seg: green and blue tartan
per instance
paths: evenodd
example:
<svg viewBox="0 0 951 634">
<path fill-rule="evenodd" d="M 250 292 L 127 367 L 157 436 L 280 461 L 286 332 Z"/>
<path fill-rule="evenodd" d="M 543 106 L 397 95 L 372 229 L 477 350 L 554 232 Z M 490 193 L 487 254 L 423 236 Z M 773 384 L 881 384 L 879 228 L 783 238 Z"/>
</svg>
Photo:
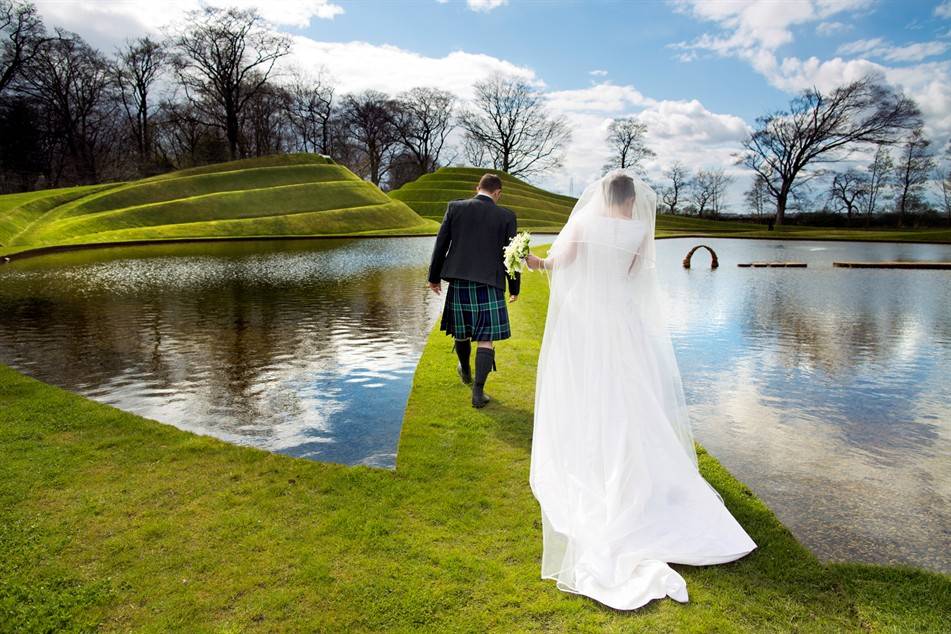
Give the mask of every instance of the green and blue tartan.
<svg viewBox="0 0 951 634">
<path fill-rule="evenodd" d="M 477 341 L 500 340 L 510 338 L 511 333 L 504 290 L 493 286 L 471 281 L 454 279 L 449 281 L 440 329 L 457 339 L 470 339 Z"/>
</svg>

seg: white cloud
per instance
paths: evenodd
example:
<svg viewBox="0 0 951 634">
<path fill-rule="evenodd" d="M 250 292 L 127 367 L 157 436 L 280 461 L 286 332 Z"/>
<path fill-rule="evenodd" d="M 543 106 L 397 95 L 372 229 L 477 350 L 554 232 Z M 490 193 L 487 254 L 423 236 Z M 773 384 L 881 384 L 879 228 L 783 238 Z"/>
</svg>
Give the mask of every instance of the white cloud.
<svg viewBox="0 0 951 634">
<path fill-rule="evenodd" d="M 882 38 L 874 38 L 855 41 L 839 46 L 837 50 L 837 54 L 850 55 L 864 54 L 882 47 L 886 44 Z"/>
<path fill-rule="evenodd" d="M 868 8 L 875 0 L 810 0 L 780 3 L 761 0 L 742 0 L 734 2 L 706 2 L 702 0 L 673 0 L 674 8 L 681 13 L 719 25 L 724 31 L 717 35 L 704 34 L 692 43 L 682 42 L 680 47 L 706 49 L 725 55 L 749 55 L 756 49 L 774 50 L 793 41 L 792 27 L 823 20 L 847 11 Z"/>
<path fill-rule="evenodd" d="M 467 0 L 467 6 L 472 10 L 478 12 L 489 12 L 508 3 L 508 0 Z"/>
<path fill-rule="evenodd" d="M 941 18 L 951 18 L 951 0 L 946 0 L 943 2 L 934 9 L 934 15 Z"/>
<path fill-rule="evenodd" d="M 897 46 L 887 43 L 881 38 L 876 38 L 855 41 L 838 47 L 837 53 L 845 55 L 864 55 L 881 58 L 895 62 L 916 62 L 945 53 L 951 46 L 948 42 L 934 41 L 914 43 L 903 46 Z"/>
<path fill-rule="evenodd" d="M 586 88 L 558 91 L 549 93 L 548 97 L 551 107 L 561 112 L 574 112 L 578 111 L 616 113 L 626 110 L 633 106 L 643 106 L 654 102 L 644 96 L 632 86 L 622 85 L 616 85 L 609 82 L 605 82 Z"/>
<path fill-rule="evenodd" d="M 589 74 L 596 77 L 604 77 L 608 75 L 608 70 L 597 69 L 589 71 Z"/>
<path fill-rule="evenodd" d="M 647 143 L 658 155 L 644 164 L 648 178 L 659 183 L 663 182 L 662 172 L 675 161 L 681 161 L 692 170 L 704 167 L 722 167 L 734 174 L 743 172 L 734 166 L 731 154 L 737 150 L 740 142 L 750 130 L 747 124 L 738 116 L 711 112 L 696 100 L 682 101 L 653 99 L 645 96 L 633 86 L 605 82 L 590 87 L 549 93 L 548 102 L 553 113 L 565 116 L 574 133 L 561 171 L 540 176 L 539 185 L 567 193 L 572 183 L 575 195 L 589 182 L 600 176 L 602 167 L 609 160 L 609 150 L 606 143 L 607 128 L 613 118 L 634 117 L 647 125 Z M 745 187 L 745 179 L 737 179 Z"/>
<path fill-rule="evenodd" d="M 166 0 L 162 2 L 147 0 L 124 0 L 120 2 L 65 2 L 53 0 L 37 0 L 36 4 L 46 22 L 81 33 L 98 46 L 100 39 L 118 38 L 122 39 L 146 32 L 157 33 L 163 25 L 183 18 L 188 11 L 199 9 L 203 6 L 236 7 L 242 9 L 256 8 L 264 19 L 277 26 L 307 27 L 313 18 L 332 20 L 336 16 L 344 13 L 344 8 L 330 0 L 282 0 L 278 3 L 265 0 Z"/>
<path fill-rule="evenodd" d="M 817 26 L 816 30 L 819 35 L 830 36 L 835 34 L 847 32 L 851 30 L 852 26 L 843 22 L 833 21 L 825 21 L 827 22 L 822 22 Z"/>
<path fill-rule="evenodd" d="M 949 44 L 945 42 L 934 41 L 909 44 L 905 46 L 893 47 L 884 52 L 883 56 L 887 61 L 904 62 L 914 62 L 923 60 L 930 57 L 941 55 L 948 50 Z"/>
<path fill-rule="evenodd" d="M 495 73 L 519 77 L 536 87 L 544 87 L 543 83 L 532 70 L 489 55 L 456 51 L 442 57 L 430 57 L 389 45 L 377 45 L 364 42 L 319 42 L 305 36 L 293 36 L 292 54 L 285 64 L 310 69 L 324 67 L 334 79 L 341 93 L 373 89 L 395 94 L 416 86 L 430 86 L 444 89 L 464 99 L 472 97 L 472 83 Z"/>
</svg>

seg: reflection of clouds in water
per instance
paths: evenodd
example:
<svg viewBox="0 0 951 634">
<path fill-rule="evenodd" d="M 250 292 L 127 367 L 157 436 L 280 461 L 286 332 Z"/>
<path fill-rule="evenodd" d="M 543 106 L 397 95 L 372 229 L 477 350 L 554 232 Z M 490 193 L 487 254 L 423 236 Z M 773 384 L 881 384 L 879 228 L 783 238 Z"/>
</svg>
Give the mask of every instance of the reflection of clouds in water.
<svg viewBox="0 0 951 634">
<path fill-rule="evenodd" d="M 783 250 L 767 244 L 710 239 L 722 262 L 719 271 L 681 269 L 680 260 L 694 239 L 660 242 L 658 264 L 668 301 L 670 323 L 698 438 L 735 473 L 753 487 L 808 544 L 827 557 L 911 563 L 949 570 L 947 525 L 951 519 L 951 462 L 945 458 L 951 454 L 951 388 L 945 379 L 951 369 L 951 319 L 945 306 L 951 305 L 951 288 L 945 275 L 916 271 L 854 271 L 831 268 L 836 259 L 951 259 L 951 247 L 836 244 L 819 247 L 791 243 Z M 737 269 L 736 261 L 792 259 L 809 261 L 808 270 Z"/>
<path fill-rule="evenodd" d="M 946 426 L 941 432 L 945 450 L 922 452 L 909 461 L 903 451 L 894 451 L 894 460 L 882 460 L 880 455 L 843 441 L 837 428 L 821 413 L 779 408 L 757 388 L 761 361 L 749 357 L 734 364 L 730 372 L 707 386 L 715 399 L 690 408 L 700 441 L 715 455 L 720 456 L 738 478 L 748 483 L 805 544 L 822 556 L 831 559 L 859 558 L 892 563 L 913 563 L 941 569 L 949 568 L 947 525 L 951 525 L 950 494 L 951 466 L 946 459 L 949 436 Z M 922 522 L 923 511 L 930 517 Z"/>
<path fill-rule="evenodd" d="M 72 254 L 5 267 L 0 308 L 0 358 L 42 379 L 130 411 L 233 442 L 325 460 L 393 467 L 400 423 L 414 367 L 441 303 L 425 289 L 425 262 L 431 249 L 431 238 L 293 243 L 186 245 L 140 248 L 92 254 Z"/>
</svg>

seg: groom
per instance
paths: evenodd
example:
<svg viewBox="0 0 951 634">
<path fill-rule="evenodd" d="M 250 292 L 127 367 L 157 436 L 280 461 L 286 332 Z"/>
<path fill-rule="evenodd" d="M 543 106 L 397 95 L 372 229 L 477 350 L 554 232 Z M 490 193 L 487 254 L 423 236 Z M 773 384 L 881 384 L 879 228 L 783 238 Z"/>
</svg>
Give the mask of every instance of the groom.
<svg viewBox="0 0 951 634">
<path fill-rule="evenodd" d="M 459 360 L 457 371 L 464 384 L 472 384 L 472 407 L 483 408 L 491 400 L 483 389 L 489 373 L 495 367 L 493 341 L 508 339 L 511 335 L 505 296 L 505 285 L 507 280 L 511 302 L 516 301 L 519 291 L 520 277 L 517 272 L 513 278 L 507 275 L 503 261 L 503 249 L 516 234 L 516 215 L 511 211 L 497 204 L 502 194 L 502 181 L 496 174 L 486 174 L 480 179 L 475 197 L 449 203 L 436 240 L 428 276 L 430 289 L 439 296 L 441 292 L 441 278 L 449 282 L 440 329 L 455 338 L 454 347 Z M 471 341 L 477 341 L 474 381 L 470 364 Z"/>
</svg>

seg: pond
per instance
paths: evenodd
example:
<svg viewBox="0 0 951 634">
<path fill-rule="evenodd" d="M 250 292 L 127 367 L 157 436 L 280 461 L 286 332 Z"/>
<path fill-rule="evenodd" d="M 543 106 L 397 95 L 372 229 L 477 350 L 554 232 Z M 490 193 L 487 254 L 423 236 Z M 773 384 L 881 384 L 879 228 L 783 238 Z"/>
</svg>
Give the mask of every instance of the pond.
<svg viewBox="0 0 951 634">
<path fill-rule="evenodd" d="M 432 237 L 388 239 L 210 243 L 107 249 L 29 259 L 0 267 L 0 361 L 40 379 L 112 405 L 193 431 L 298 457 L 392 468 L 404 409 L 414 369 L 442 303 L 423 286 Z M 697 438 L 773 509 L 800 540 L 825 559 L 911 564 L 951 572 L 951 381 L 951 273 L 946 271 L 833 269 L 832 260 L 951 259 L 951 246 L 703 239 L 719 253 L 721 267 L 710 272 L 706 252 L 697 252 L 691 271 L 679 263 L 696 238 L 659 241 L 658 264 L 668 301 L 670 323 Z M 737 262 L 782 259 L 808 262 L 808 269 L 737 269 Z M 528 277 L 527 284 L 544 283 L 542 277 Z"/>
<path fill-rule="evenodd" d="M 668 298 L 668 315 L 697 439 L 737 477 L 753 489 L 805 545 L 826 559 L 912 564 L 951 573 L 951 293 L 951 271 L 850 269 L 832 268 L 834 260 L 951 260 L 951 246 L 871 243 L 680 239 L 659 241 L 658 265 Z M 688 272 L 680 264 L 690 245 L 709 244 L 720 257 L 720 269 L 709 271 L 709 256 L 698 250 Z M 807 262 L 807 269 L 737 268 L 736 263 L 775 260 Z"/>
<path fill-rule="evenodd" d="M 293 456 L 351 464 L 394 468 L 401 421 L 416 364 L 441 305 L 425 285 L 425 265 L 432 248 L 432 238 L 202 243 L 121 248 L 71 253 L 14 262 L 0 269 L 0 361 L 40 379 L 125 410 L 188 430 Z"/>
</svg>

